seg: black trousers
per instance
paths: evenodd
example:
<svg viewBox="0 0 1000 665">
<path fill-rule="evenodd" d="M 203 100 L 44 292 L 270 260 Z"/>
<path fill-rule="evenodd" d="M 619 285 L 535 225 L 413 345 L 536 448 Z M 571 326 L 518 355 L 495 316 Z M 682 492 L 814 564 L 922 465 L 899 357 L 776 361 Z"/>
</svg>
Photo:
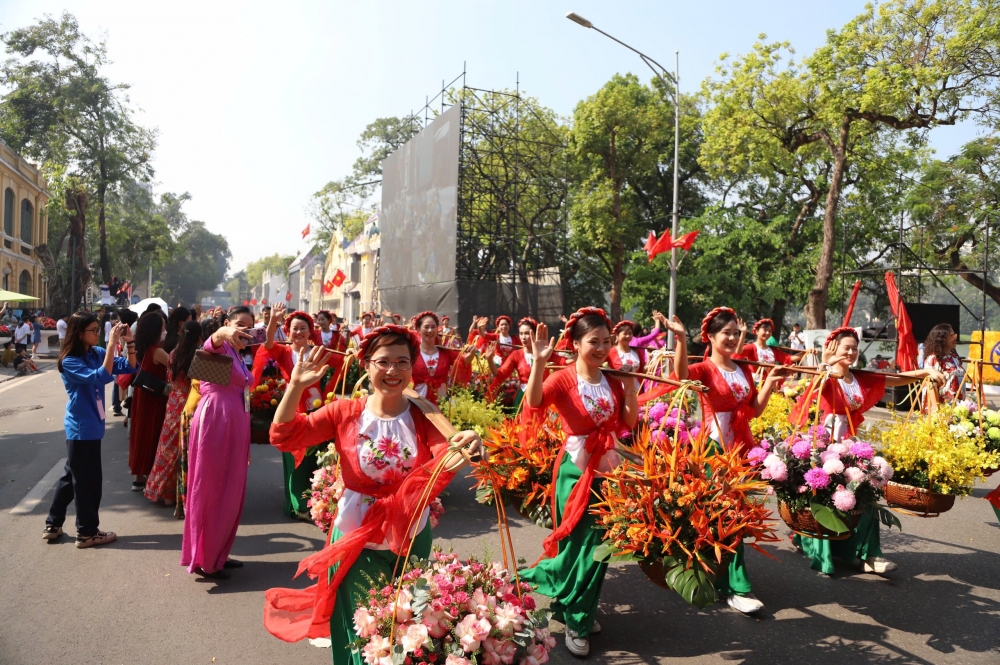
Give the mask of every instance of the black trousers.
<svg viewBox="0 0 1000 665">
<path fill-rule="evenodd" d="M 118 383 L 116 380 L 113 384 L 112 403 L 113 409 L 116 413 L 121 410 L 121 403 Z"/>
<path fill-rule="evenodd" d="M 103 481 L 101 455 L 101 439 L 96 440 L 67 440 L 68 459 L 65 468 L 65 474 L 57 483 L 55 493 L 46 524 L 60 528 L 65 520 L 68 505 L 75 500 L 76 510 L 76 527 L 78 535 L 87 537 L 95 535 L 98 531 L 99 521 L 99 508 L 102 496 Z"/>
</svg>

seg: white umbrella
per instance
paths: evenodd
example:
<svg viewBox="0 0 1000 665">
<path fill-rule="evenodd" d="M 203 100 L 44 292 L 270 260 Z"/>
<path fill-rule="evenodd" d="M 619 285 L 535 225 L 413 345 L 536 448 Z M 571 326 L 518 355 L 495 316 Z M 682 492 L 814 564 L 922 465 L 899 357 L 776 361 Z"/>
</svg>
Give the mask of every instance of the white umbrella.
<svg viewBox="0 0 1000 665">
<path fill-rule="evenodd" d="M 151 298 L 147 298 L 129 306 L 130 310 L 137 313 L 141 316 L 151 304 L 158 304 L 166 314 L 169 310 L 167 303 L 161 298 L 153 297 Z"/>
</svg>

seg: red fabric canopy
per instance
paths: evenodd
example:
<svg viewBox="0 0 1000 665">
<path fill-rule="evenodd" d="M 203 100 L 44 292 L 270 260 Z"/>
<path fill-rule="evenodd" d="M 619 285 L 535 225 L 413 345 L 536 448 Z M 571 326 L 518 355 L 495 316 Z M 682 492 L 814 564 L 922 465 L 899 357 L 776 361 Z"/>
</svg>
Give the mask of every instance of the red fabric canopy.
<svg viewBox="0 0 1000 665">
<path fill-rule="evenodd" d="M 886 271 L 885 278 L 889 300 L 895 321 L 897 332 L 896 364 L 900 370 L 905 372 L 917 369 L 917 345 L 913 334 L 911 321 L 900 295 L 895 279 L 894 273 Z"/>
</svg>

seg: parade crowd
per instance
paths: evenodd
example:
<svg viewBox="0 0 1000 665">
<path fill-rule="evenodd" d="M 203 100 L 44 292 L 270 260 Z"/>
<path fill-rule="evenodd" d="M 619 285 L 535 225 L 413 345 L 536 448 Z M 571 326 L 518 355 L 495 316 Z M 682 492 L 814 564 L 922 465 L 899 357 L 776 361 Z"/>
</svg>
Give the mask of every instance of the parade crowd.
<svg viewBox="0 0 1000 665">
<path fill-rule="evenodd" d="M 565 648 L 581 658 L 590 652 L 589 637 L 601 631 L 597 611 L 608 563 L 594 557 L 603 537 L 591 505 L 604 477 L 630 455 L 625 442 L 650 408 L 680 386 L 694 386 L 710 451 L 745 456 L 760 442 L 750 429 L 781 385 L 797 375 L 796 364 L 808 358 L 830 377 L 816 394 L 801 395 L 791 416 L 805 429 L 815 422 L 830 450 L 853 435 L 888 387 L 924 382 L 940 400 L 953 400 L 963 383 L 951 327 L 939 325 L 926 340 L 924 368 L 891 376 L 858 369 L 859 337 L 853 328 L 837 328 L 815 349 L 807 349 L 798 324 L 781 347 L 775 323 L 765 318 L 747 327 L 731 308 L 715 307 L 700 322 L 701 357 L 689 356 L 686 326 L 657 312 L 648 331 L 632 321 L 611 321 L 601 308 L 586 307 L 565 318 L 559 335 L 532 318 L 475 317 L 469 330 L 458 331 L 447 317 L 427 311 L 405 319 L 397 314 L 368 312 L 353 326 L 324 310 L 314 316 L 277 305 L 256 316 L 247 306 L 207 311 L 179 306 L 168 312 L 154 306 L 144 312 L 75 313 L 67 319 L 58 364 L 69 398 L 65 420 L 68 460 L 44 527 L 45 540 L 61 538 L 68 505 L 76 501 L 77 548 L 112 543 L 116 534 L 100 529 L 101 443 L 105 428 L 105 386 L 113 382 L 112 412 L 128 426 L 131 488 L 185 520 L 180 564 L 193 574 L 223 581 L 244 564 L 230 556 L 243 510 L 253 423 L 251 404 L 271 385 L 281 384 L 266 440 L 283 453 L 284 509 L 290 519 L 310 519 L 307 501 L 319 454 L 335 445 L 343 487 L 324 547 L 299 565 L 317 583 L 305 589 L 270 589 L 264 597 L 264 627 L 282 640 L 330 639 L 334 663 L 393 663 L 393 639 L 380 641 L 372 579 L 397 580 L 408 554 L 433 562 L 430 504 L 464 466 L 486 454 L 484 440 L 475 430 L 448 431 L 434 415 L 456 389 L 477 385 L 483 402 L 497 402 L 532 435 L 546 422 L 558 422 L 562 443 L 552 467 L 553 527 L 544 537 L 542 560 L 516 571 L 520 581 L 490 599 L 456 589 L 437 591 L 472 613 L 460 621 L 432 596 L 421 623 L 407 623 L 419 601 L 397 595 L 385 625 L 400 631 L 408 662 L 434 662 L 423 657 L 454 634 L 467 654 L 482 652 L 485 665 L 514 662 L 505 640 L 530 624 L 522 615 L 535 605 L 519 586 L 550 598 L 553 618 L 565 624 Z M 866 510 L 844 540 L 795 536 L 795 545 L 814 568 L 830 573 L 835 557 L 882 576 L 897 566 L 882 556 L 880 520 Z M 761 611 L 740 543 L 714 581 L 718 598 L 741 613 Z M 537 625 L 518 663 L 543 664 L 555 640 Z M 368 375 L 365 389 L 354 390 L 359 372 Z M 453 573 L 460 562 L 443 562 Z"/>
</svg>

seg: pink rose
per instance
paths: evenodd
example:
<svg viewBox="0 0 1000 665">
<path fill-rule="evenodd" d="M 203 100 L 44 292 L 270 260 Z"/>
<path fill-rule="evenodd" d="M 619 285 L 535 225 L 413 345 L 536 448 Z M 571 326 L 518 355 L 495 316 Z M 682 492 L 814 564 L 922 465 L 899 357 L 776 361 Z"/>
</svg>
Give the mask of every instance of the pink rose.
<svg viewBox="0 0 1000 665">
<path fill-rule="evenodd" d="M 524 616 L 518 607 L 508 602 L 506 602 L 497 607 L 496 611 L 495 626 L 506 636 L 511 636 L 522 629 L 524 621 Z"/>
<path fill-rule="evenodd" d="M 412 594 L 404 587 L 400 592 L 397 601 L 389 606 L 390 614 L 395 605 L 395 614 L 397 622 L 401 623 L 405 623 L 413 618 L 413 612 L 411 606 Z"/>
<path fill-rule="evenodd" d="M 428 642 L 428 630 L 426 626 L 422 624 L 412 624 L 407 627 L 406 632 L 402 637 L 401 641 L 403 647 L 407 653 L 411 653 L 425 646 Z"/>
<path fill-rule="evenodd" d="M 362 650 L 362 654 L 367 665 L 391 665 L 392 663 L 390 643 L 388 638 L 376 635 L 374 635 Z"/>
<path fill-rule="evenodd" d="M 371 615 L 365 608 L 358 608 L 354 614 L 354 628 L 359 637 L 366 639 L 376 635 L 378 624 L 376 618 Z"/>
<path fill-rule="evenodd" d="M 536 628 L 534 632 L 535 641 L 544 646 L 550 650 L 556 647 L 556 639 L 552 636 L 547 628 Z"/>
<path fill-rule="evenodd" d="M 473 614 L 467 614 L 455 627 L 454 632 L 466 654 L 476 652 L 480 647 L 480 642 L 489 636 L 491 625 L 488 619 L 479 618 Z"/>
<path fill-rule="evenodd" d="M 449 616 L 442 610 L 433 610 L 423 612 L 421 623 L 427 627 L 429 635 L 437 639 L 444 637 L 449 632 Z"/>
<path fill-rule="evenodd" d="M 449 654 L 445 661 L 445 665 L 472 665 L 471 661 L 463 657 L 457 656 L 454 654 Z"/>
</svg>

